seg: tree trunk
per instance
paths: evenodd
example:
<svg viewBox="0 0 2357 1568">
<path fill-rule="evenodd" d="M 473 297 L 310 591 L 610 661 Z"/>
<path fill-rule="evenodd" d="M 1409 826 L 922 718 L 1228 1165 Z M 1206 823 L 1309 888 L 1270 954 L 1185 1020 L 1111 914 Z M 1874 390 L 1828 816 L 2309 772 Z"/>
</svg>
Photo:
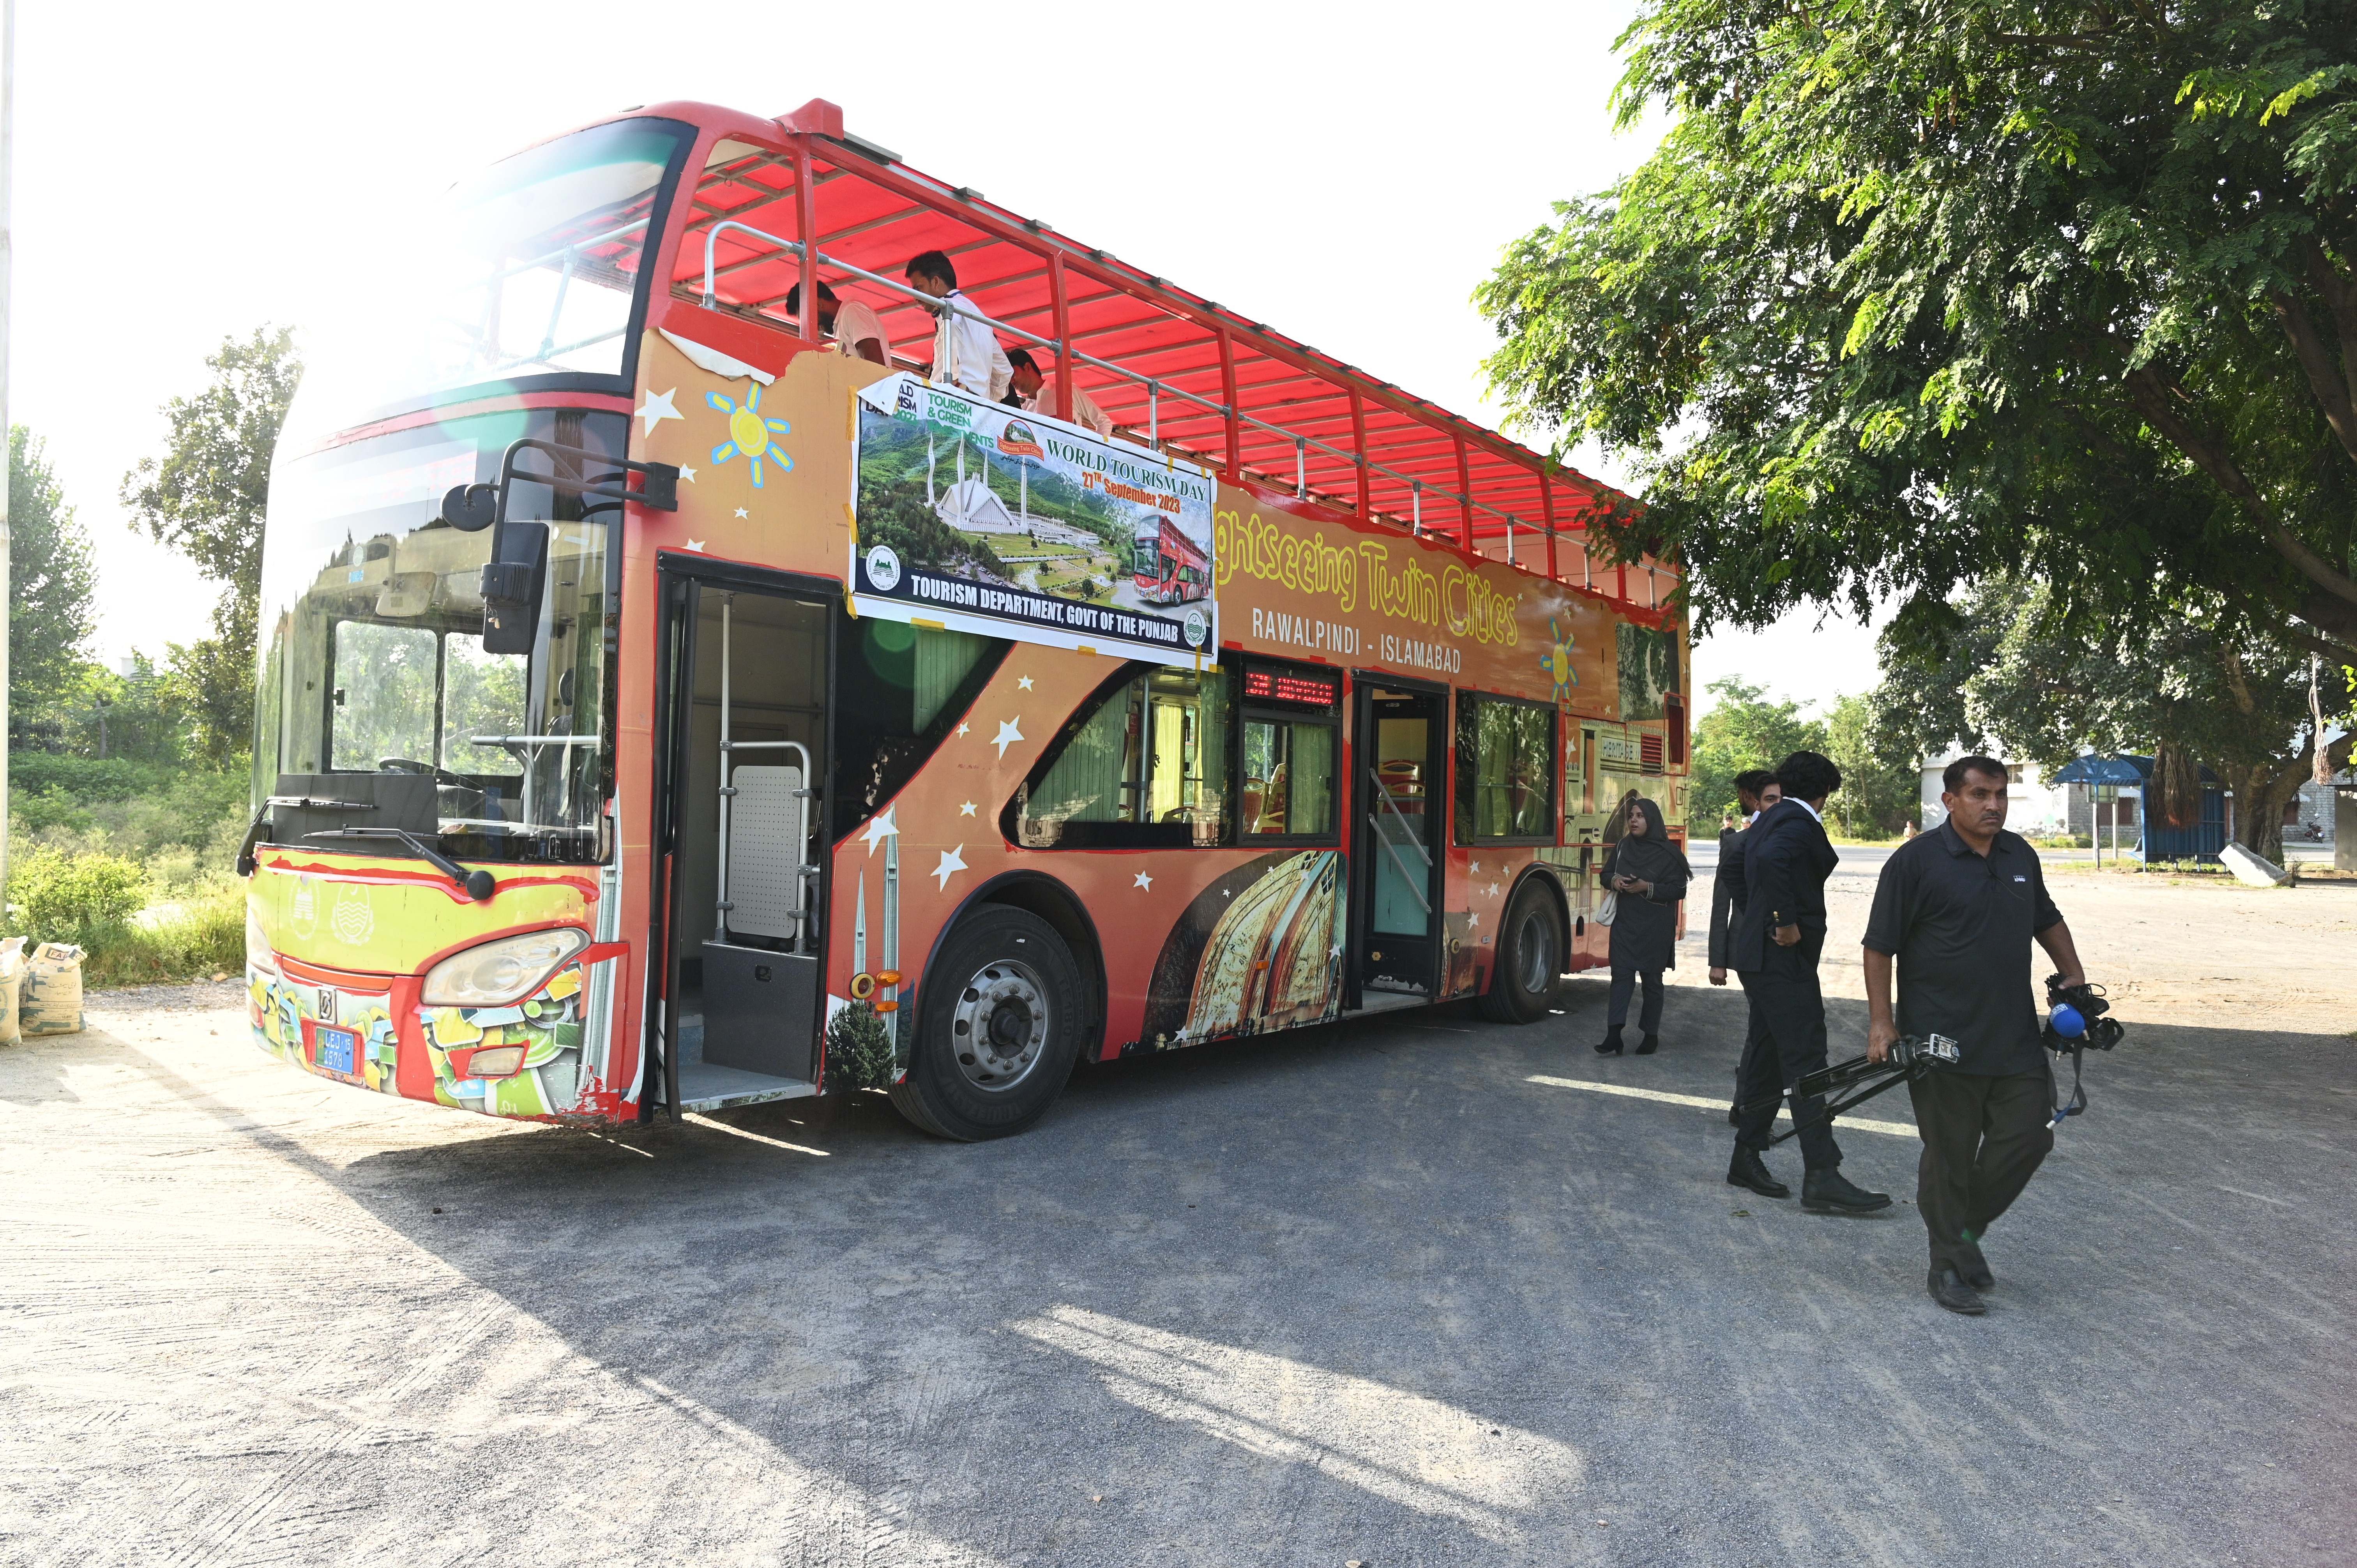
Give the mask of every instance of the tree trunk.
<svg viewBox="0 0 2357 1568">
<path fill-rule="evenodd" d="M 2235 839 L 2255 854 L 2280 866 L 2283 863 L 2282 815 L 2285 805 L 2295 798 L 2309 768 L 2305 751 L 2295 769 L 2279 763 L 2255 767 L 2230 767 L 2225 773 L 2233 795 Z"/>
</svg>

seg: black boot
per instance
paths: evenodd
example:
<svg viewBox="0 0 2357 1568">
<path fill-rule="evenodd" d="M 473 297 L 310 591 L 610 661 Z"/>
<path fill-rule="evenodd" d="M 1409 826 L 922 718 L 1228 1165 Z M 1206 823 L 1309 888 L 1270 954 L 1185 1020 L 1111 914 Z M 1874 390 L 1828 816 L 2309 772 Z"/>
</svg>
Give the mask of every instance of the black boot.
<svg viewBox="0 0 2357 1568">
<path fill-rule="evenodd" d="M 1987 1263 L 1976 1244 L 1966 1242 L 1959 1251 L 1960 1266 L 1955 1272 L 1975 1291 L 1988 1291 L 1995 1287 L 1996 1282 Z"/>
<path fill-rule="evenodd" d="M 1641 1042 L 1634 1054 L 1642 1055 L 1654 1054 L 1659 1047 L 1658 1035 L 1650 1032 L 1643 1035 Z"/>
<path fill-rule="evenodd" d="M 1837 1166 L 1806 1171 L 1803 1189 L 1803 1208 L 1813 1213 L 1866 1213 L 1889 1207 L 1889 1195 L 1862 1190 L 1842 1176 Z"/>
<path fill-rule="evenodd" d="M 1986 1315 L 1986 1304 L 1975 1288 L 1960 1277 L 1956 1269 L 1933 1267 L 1927 1275 L 1928 1292 L 1940 1305 L 1954 1313 L 1970 1316 Z"/>
<path fill-rule="evenodd" d="M 1621 1055 L 1623 1048 L 1622 1026 L 1613 1026 L 1609 1028 L 1606 1037 L 1593 1048 L 1599 1055 L 1615 1056 Z"/>
<path fill-rule="evenodd" d="M 1735 1149 L 1727 1177 L 1727 1184 L 1748 1188 L 1764 1197 L 1784 1199 L 1790 1196 L 1790 1188 L 1773 1178 L 1758 1151 L 1738 1144 Z"/>
</svg>

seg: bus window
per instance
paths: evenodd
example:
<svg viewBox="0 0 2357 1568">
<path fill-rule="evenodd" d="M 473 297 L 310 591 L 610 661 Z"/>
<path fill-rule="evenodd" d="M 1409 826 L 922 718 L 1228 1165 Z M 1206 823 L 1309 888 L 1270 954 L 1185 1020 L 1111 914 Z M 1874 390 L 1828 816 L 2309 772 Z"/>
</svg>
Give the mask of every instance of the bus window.
<svg viewBox="0 0 2357 1568">
<path fill-rule="evenodd" d="M 1552 707 L 1518 700 L 1460 693 L 1458 703 L 1456 830 L 1459 844 L 1553 841 L 1556 767 L 1555 714 Z"/>
<path fill-rule="evenodd" d="M 1228 726 L 1225 692 L 1218 676 L 1158 670 L 1118 678 L 1071 722 L 1010 807 L 1015 841 L 1031 848 L 1175 847 L 1220 843 L 1224 836 Z"/>
<path fill-rule="evenodd" d="M 1241 700 L 1243 706 L 1239 762 L 1239 826 L 1247 838 L 1318 839 L 1332 842 L 1338 829 L 1337 782 L 1340 759 L 1340 729 L 1341 681 L 1333 671 L 1286 665 L 1255 659 L 1245 661 L 1241 678 Z"/>
<path fill-rule="evenodd" d="M 436 638 L 427 628 L 343 619 L 335 625 L 331 692 L 328 717 L 331 741 L 331 769 L 374 772 L 384 761 L 404 760 L 420 764 L 436 759 Z"/>
<path fill-rule="evenodd" d="M 835 837 L 848 836 L 904 788 L 975 701 L 1013 645 L 1003 639 L 865 617 L 854 621 L 845 617 L 839 620 L 835 705 Z"/>
</svg>

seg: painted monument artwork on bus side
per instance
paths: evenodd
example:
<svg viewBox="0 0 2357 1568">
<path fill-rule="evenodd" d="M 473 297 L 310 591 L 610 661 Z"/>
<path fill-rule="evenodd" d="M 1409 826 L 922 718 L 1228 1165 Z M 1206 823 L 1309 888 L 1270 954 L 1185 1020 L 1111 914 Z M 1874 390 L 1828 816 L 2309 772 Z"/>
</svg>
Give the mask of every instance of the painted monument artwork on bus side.
<svg viewBox="0 0 2357 1568">
<path fill-rule="evenodd" d="M 1052 646 L 1186 663 L 1216 655 L 1217 639 L 1211 477 L 1198 467 L 1048 417 L 985 402 L 905 372 L 872 383 L 857 392 L 856 531 L 853 563 L 858 611 Z"/>
</svg>

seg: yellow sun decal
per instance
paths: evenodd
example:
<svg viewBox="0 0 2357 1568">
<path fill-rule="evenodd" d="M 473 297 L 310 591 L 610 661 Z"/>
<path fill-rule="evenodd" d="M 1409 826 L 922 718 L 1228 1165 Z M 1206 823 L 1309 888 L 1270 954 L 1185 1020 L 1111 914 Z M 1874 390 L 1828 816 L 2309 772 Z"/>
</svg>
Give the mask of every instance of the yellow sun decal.
<svg viewBox="0 0 2357 1568">
<path fill-rule="evenodd" d="M 1539 667 L 1552 675 L 1559 700 L 1570 688 L 1578 685 L 1578 677 L 1573 661 L 1575 646 L 1574 639 L 1557 621 L 1550 618 L 1550 642 L 1538 660 Z"/>
<path fill-rule="evenodd" d="M 762 388 L 757 382 L 741 405 L 721 392 L 707 392 L 706 399 L 709 407 L 726 415 L 730 438 L 713 449 L 710 461 L 717 467 L 741 452 L 748 458 L 753 488 L 763 488 L 763 457 L 767 457 L 781 475 L 791 470 L 794 461 L 773 439 L 790 434 L 792 426 L 784 419 L 761 417 L 757 410 Z"/>
</svg>

